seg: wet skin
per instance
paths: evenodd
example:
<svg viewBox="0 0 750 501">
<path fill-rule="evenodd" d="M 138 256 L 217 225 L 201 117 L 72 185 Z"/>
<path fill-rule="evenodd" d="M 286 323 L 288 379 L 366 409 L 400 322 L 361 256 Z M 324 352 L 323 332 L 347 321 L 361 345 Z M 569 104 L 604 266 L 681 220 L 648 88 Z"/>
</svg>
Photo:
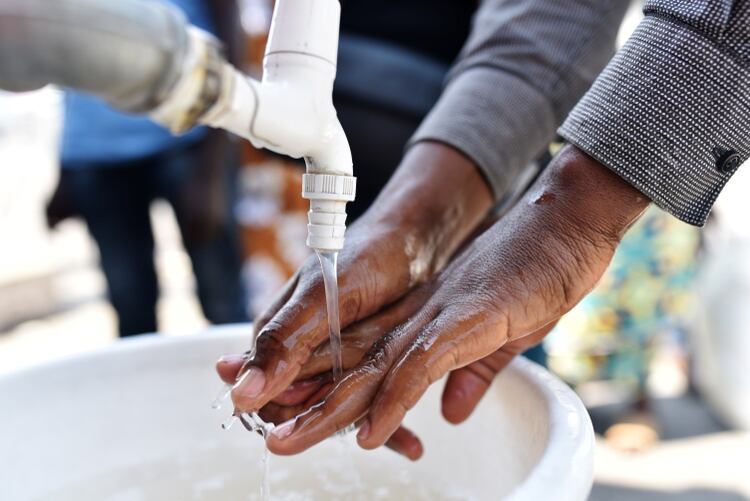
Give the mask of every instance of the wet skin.
<svg viewBox="0 0 750 501">
<path fill-rule="evenodd" d="M 498 351 L 465 367 L 452 371 L 447 378 L 442 397 L 442 414 L 449 423 L 458 424 L 466 420 L 489 388 L 496 374 L 509 364 L 516 355 L 539 343 L 548 332 L 554 327 L 553 323 L 530 335 L 505 345 Z M 330 345 L 326 342 L 313 352 L 299 374 L 297 380 L 260 410 L 261 417 L 267 422 L 282 423 L 295 417 L 320 402 L 332 389 Z M 355 325 L 347 332 L 342 346 L 344 371 L 355 367 L 378 339 L 386 333 L 386 328 L 379 328 L 367 321 Z M 386 446 L 412 460 L 418 460 L 423 452 L 423 447 L 417 435 L 402 426 L 385 442 Z M 217 369 L 222 380 L 232 385 L 246 359 L 245 355 L 227 355 L 218 362 Z"/>
<path fill-rule="evenodd" d="M 460 199 L 454 220 L 436 210 L 432 219 L 419 216 L 423 205 L 446 203 L 432 194 L 418 201 L 414 178 L 425 192 L 424 172 L 398 171 L 410 175 L 394 188 L 407 196 L 400 203 L 411 203 L 413 221 L 401 221 L 401 230 L 373 234 L 371 226 L 359 226 L 341 274 L 343 284 L 341 298 L 347 373 L 331 392 L 324 374 L 330 367 L 324 363 L 326 328 L 320 277 L 308 265 L 260 330 L 257 355 L 251 360 L 232 358 L 217 365 L 223 379 L 233 381 L 242 366 L 255 368 L 232 393 L 235 404 L 241 410 L 259 410 L 276 422 L 303 413 L 279 426 L 268 440 L 269 449 L 278 454 L 298 453 L 352 423 L 359 423 L 358 444 L 367 449 L 387 444 L 414 459 L 422 453 L 418 440 L 399 425 L 430 384 L 451 372 L 443 395 L 443 413 L 450 422 L 459 422 L 469 415 L 494 376 L 515 354 L 539 341 L 550 329 L 550 325 L 571 308 L 594 286 L 609 262 L 623 234 L 649 204 L 641 194 L 591 158 L 568 146 L 510 213 L 475 239 L 441 272 L 431 277 L 458 245 L 456 231 L 440 231 L 439 222 L 462 220 L 454 229 L 468 226 Z M 382 216 L 405 209 L 391 203 L 387 188 L 372 210 Z M 459 182 L 446 187 L 446 198 L 474 195 Z M 422 235 L 422 247 L 407 255 L 402 245 L 415 234 Z M 468 205 L 476 210 L 473 228 L 487 209 L 481 202 Z M 427 261 L 415 267 L 412 259 L 426 248 Z M 367 255 L 374 246 L 386 247 L 392 254 Z M 426 269 L 414 279 L 413 269 Z M 475 170 L 475 181 L 483 181 Z"/>
<path fill-rule="evenodd" d="M 436 270 L 442 268 L 459 245 L 479 222 L 484 218 L 492 203 L 492 194 L 473 163 L 453 149 L 434 143 L 422 143 L 410 149 L 399 168 L 369 211 L 348 229 L 346 245 L 338 257 L 340 319 L 342 329 L 377 312 L 432 276 Z M 320 264 L 312 255 L 285 287 L 277 300 L 256 323 L 257 340 L 255 357 L 251 364 L 262 369 L 262 384 L 255 383 L 261 390 L 254 395 L 239 391 L 233 392 L 233 400 L 239 409 L 260 408 L 292 383 L 312 350 L 328 339 L 328 328 L 322 278 Z M 423 185 L 423 178 L 435 180 L 427 190 Z M 455 186 L 465 187 L 461 192 L 455 190 Z"/>
</svg>

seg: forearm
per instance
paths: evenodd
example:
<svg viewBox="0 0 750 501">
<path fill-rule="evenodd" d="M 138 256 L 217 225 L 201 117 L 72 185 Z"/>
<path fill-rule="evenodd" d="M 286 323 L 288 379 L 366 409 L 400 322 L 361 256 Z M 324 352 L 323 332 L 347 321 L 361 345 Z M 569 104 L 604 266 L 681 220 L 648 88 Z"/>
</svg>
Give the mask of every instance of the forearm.
<svg viewBox="0 0 750 501">
<path fill-rule="evenodd" d="M 449 146 L 431 141 L 424 141 L 409 150 L 396 171 L 369 210 L 352 228 L 355 232 L 361 229 L 367 232 L 379 227 L 384 232 L 396 231 L 406 236 L 411 253 L 419 257 L 418 282 L 426 278 L 442 266 L 466 237 L 482 220 L 492 206 L 493 200 L 489 187 L 476 165 L 467 157 Z"/>
<path fill-rule="evenodd" d="M 480 168 L 491 186 L 496 201 L 505 195 L 521 172 L 546 146 L 554 137 L 556 128 L 588 87 L 613 54 L 617 28 L 629 2 L 625 0 L 486 0 L 477 14 L 471 35 L 449 76 L 442 97 L 412 139 L 410 145 L 427 139 L 445 143 L 464 153 Z"/>
<path fill-rule="evenodd" d="M 548 169 L 526 195 L 521 203 L 521 211 L 530 212 L 532 218 L 543 220 L 552 219 L 556 221 L 564 220 L 565 230 L 561 232 L 573 235 L 585 235 L 589 238 L 610 242 L 616 246 L 624 234 L 649 205 L 649 200 L 630 185 L 597 161 L 574 146 L 566 146 L 557 156 Z"/>
</svg>

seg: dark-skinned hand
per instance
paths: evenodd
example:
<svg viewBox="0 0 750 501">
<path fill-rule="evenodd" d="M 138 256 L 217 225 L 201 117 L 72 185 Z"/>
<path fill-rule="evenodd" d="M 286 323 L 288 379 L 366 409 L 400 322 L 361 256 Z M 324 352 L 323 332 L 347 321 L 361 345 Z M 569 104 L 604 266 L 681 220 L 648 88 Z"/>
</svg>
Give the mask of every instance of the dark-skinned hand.
<svg viewBox="0 0 750 501">
<path fill-rule="evenodd" d="M 539 343 L 555 325 L 551 324 L 534 333 L 507 344 L 494 353 L 465 367 L 452 371 L 448 377 L 442 395 L 442 413 L 446 420 L 453 424 L 459 424 L 469 417 L 492 383 L 496 375 L 510 363 L 515 356 Z M 332 385 L 330 343 L 325 343 L 314 351 L 300 372 L 296 381 L 259 411 L 261 416 L 266 422 L 277 424 L 293 418 L 321 401 L 331 389 Z M 349 370 L 356 366 L 376 341 L 386 333 L 385 327 L 377 324 L 381 317 L 374 318 L 357 323 L 342 335 L 342 358 L 344 370 Z M 402 426 L 385 442 L 386 446 L 412 460 L 418 460 L 423 452 L 422 442 L 413 432 Z M 220 360 L 216 367 L 220 376 L 227 384 L 233 384 L 247 357 L 243 355 L 228 355 Z"/>
<path fill-rule="evenodd" d="M 451 371 L 467 366 L 548 325 L 570 309 L 593 287 L 607 266 L 623 234 L 648 205 L 647 199 L 596 161 L 569 146 L 556 159 L 525 197 L 509 214 L 474 241 L 435 279 L 421 285 L 380 314 L 390 316 L 396 326 L 375 343 L 367 354 L 322 401 L 295 418 L 277 427 L 268 440 L 268 446 L 274 452 L 287 455 L 300 452 L 352 423 L 362 424 L 357 439 L 363 448 L 373 448 L 384 444 L 397 430 L 407 411 L 414 406 L 429 385 Z M 311 346 L 292 345 L 289 350 L 297 349 L 311 351 Z M 235 404 L 243 410 L 242 399 L 235 399 Z"/>
<path fill-rule="evenodd" d="M 429 278 L 445 264 L 461 243 L 484 218 L 492 203 L 491 193 L 475 165 L 453 149 L 437 143 L 423 142 L 410 149 L 399 168 L 369 211 L 347 231 L 346 244 L 338 259 L 340 321 L 343 329 L 383 309 Z M 297 377 L 312 351 L 328 340 L 328 325 L 323 282 L 319 262 L 312 255 L 269 309 L 256 323 L 257 337 L 254 356 L 243 370 L 242 383 L 231 392 L 234 403 L 240 410 L 258 410 L 286 389 Z M 423 175 L 435 180 L 429 187 L 422 186 Z M 454 186 L 463 186 L 465 190 L 457 191 Z"/>
</svg>

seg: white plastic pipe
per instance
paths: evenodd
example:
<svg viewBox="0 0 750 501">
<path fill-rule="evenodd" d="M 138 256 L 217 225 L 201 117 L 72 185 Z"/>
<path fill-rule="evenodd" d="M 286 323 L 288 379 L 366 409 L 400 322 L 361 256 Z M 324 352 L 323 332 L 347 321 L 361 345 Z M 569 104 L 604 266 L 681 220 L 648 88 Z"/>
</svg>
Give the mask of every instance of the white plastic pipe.
<svg viewBox="0 0 750 501">
<path fill-rule="evenodd" d="M 142 0 L 7 0 L 0 0 L 0 89 L 19 92 L 34 90 L 49 84 L 72 88 L 97 95 L 121 110 L 144 113 L 159 105 L 178 77 L 188 50 L 188 24 L 183 13 L 170 5 Z"/>
<path fill-rule="evenodd" d="M 213 37 L 187 24 L 178 10 L 159 7 L 143 0 L 55 0 L 8 0 L 0 3 L 0 25 L 14 26 L 14 30 L 0 30 L 0 89 L 29 90 L 51 83 L 94 93 L 121 109 L 148 114 L 156 121 L 179 133 L 201 123 L 230 131 L 251 141 L 254 145 L 307 161 L 307 170 L 303 182 L 303 196 L 311 201 L 307 244 L 314 249 L 331 251 L 343 248 L 347 202 L 354 199 L 356 185 L 349 146 L 332 103 L 332 89 L 336 71 L 340 10 L 339 0 L 277 0 L 264 61 L 264 75 L 260 83 L 244 76 L 224 60 Z"/>
</svg>

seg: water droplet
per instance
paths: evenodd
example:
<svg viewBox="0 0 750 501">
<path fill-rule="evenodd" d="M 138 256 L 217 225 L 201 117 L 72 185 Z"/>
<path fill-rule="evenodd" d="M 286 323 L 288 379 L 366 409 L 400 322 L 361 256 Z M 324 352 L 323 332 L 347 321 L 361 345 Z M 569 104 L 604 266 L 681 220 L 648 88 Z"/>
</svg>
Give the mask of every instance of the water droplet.
<svg viewBox="0 0 750 501">
<path fill-rule="evenodd" d="M 225 422 L 221 424 L 222 429 L 227 430 L 231 429 L 231 428 L 237 420 L 237 416 L 233 415 L 231 415 Z"/>
<path fill-rule="evenodd" d="M 552 203 L 556 200 L 556 195 L 553 193 L 547 192 L 542 193 L 542 194 L 535 197 L 533 203 L 537 205 L 548 205 Z"/>
</svg>

